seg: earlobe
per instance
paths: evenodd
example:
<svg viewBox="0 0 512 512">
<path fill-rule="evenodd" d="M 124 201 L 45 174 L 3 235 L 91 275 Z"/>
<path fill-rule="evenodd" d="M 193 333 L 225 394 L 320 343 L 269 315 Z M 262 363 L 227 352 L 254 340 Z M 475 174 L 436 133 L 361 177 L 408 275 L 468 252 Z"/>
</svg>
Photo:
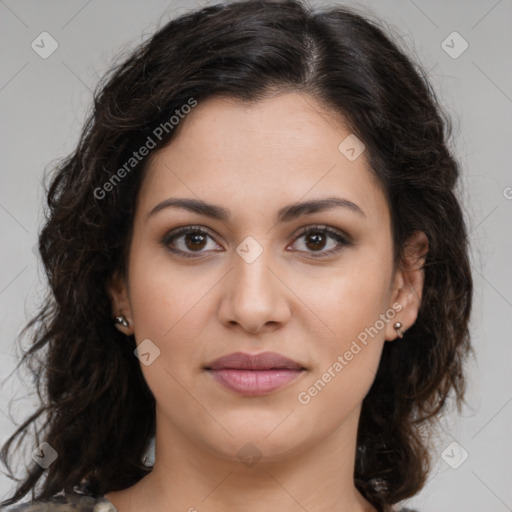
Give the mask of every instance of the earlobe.
<svg viewBox="0 0 512 512">
<path fill-rule="evenodd" d="M 109 280 L 107 287 L 107 292 L 111 300 L 112 314 L 112 320 L 118 330 L 125 334 L 129 335 L 133 335 L 133 324 L 131 308 L 128 292 L 128 287 L 124 276 L 117 272 Z"/>
<path fill-rule="evenodd" d="M 393 303 L 399 304 L 401 307 L 395 318 L 394 322 L 390 323 L 386 332 L 386 340 L 392 341 L 404 334 L 416 321 L 422 298 L 425 274 L 424 271 L 424 266 L 428 250 L 428 240 L 424 232 L 419 231 L 415 231 L 408 240 L 404 252 L 404 257 L 400 263 L 395 280 L 395 287 L 393 293 Z M 397 323 L 401 325 L 396 329 Z"/>
</svg>

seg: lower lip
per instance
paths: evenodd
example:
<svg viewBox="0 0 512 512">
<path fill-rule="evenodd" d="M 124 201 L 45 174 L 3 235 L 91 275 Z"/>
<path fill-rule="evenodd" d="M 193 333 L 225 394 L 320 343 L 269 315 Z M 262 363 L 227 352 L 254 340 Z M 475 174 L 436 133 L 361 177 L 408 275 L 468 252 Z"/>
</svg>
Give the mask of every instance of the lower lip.
<svg viewBox="0 0 512 512">
<path fill-rule="evenodd" d="M 208 370 L 216 380 L 229 389 L 245 396 L 256 396 L 266 394 L 278 389 L 295 380 L 303 373 L 303 370 L 282 369 L 268 370 L 248 370 L 226 369 L 219 369 L 217 370 Z"/>
</svg>

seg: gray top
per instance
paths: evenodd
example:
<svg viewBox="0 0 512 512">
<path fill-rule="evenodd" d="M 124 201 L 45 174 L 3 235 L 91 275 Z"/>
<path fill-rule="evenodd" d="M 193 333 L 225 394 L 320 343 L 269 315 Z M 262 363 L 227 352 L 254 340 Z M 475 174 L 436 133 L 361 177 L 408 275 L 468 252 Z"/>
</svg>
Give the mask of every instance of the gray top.
<svg viewBox="0 0 512 512">
<path fill-rule="evenodd" d="M 116 508 L 110 501 L 103 497 L 96 498 L 91 496 L 72 493 L 64 496 L 60 495 L 54 497 L 46 501 L 33 501 L 19 504 L 15 504 L 1 509 L 1 512 L 119 512 Z"/>
<path fill-rule="evenodd" d="M 60 495 L 54 497 L 47 501 L 34 501 L 26 503 L 12 505 L 6 508 L 2 508 L 0 512 L 118 512 L 115 506 L 108 500 L 104 497 L 100 497 L 96 498 L 91 496 L 73 493 L 65 496 Z M 403 508 L 396 512 L 417 512 L 411 509 Z"/>
</svg>

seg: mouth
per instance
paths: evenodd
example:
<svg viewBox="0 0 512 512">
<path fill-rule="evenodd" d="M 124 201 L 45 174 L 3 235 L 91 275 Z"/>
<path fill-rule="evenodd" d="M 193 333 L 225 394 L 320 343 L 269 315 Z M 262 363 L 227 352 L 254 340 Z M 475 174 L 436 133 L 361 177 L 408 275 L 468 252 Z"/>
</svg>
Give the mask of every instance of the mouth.
<svg viewBox="0 0 512 512">
<path fill-rule="evenodd" d="M 244 396 L 257 396 L 270 393 L 298 379 L 307 369 L 299 363 L 274 352 L 266 352 L 254 355 L 237 352 L 217 359 L 209 364 L 204 368 L 216 381 L 228 389 Z"/>
</svg>

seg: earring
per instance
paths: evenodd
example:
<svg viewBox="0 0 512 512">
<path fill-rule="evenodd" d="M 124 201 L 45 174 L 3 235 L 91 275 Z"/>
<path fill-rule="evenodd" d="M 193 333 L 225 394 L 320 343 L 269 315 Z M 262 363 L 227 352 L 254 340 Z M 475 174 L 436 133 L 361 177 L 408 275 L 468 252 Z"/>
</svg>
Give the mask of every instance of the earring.
<svg viewBox="0 0 512 512">
<path fill-rule="evenodd" d="M 404 332 L 402 328 L 402 323 L 400 322 L 396 322 L 394 325 L 394 327 L 397 333 L 397 335 L 399 338 L 403 338 L 404 336 Z"/>
<path fill-rule="evenodd" d="M 114 319 L 116 324 L 119 324 L 123 326 L 123 327 L 127 327 L 129 326 L 129 322 L 127 320 L 124 316 L 125 315 L 119 315 L 121 316 L 116 316 Z"/>
</svg>

